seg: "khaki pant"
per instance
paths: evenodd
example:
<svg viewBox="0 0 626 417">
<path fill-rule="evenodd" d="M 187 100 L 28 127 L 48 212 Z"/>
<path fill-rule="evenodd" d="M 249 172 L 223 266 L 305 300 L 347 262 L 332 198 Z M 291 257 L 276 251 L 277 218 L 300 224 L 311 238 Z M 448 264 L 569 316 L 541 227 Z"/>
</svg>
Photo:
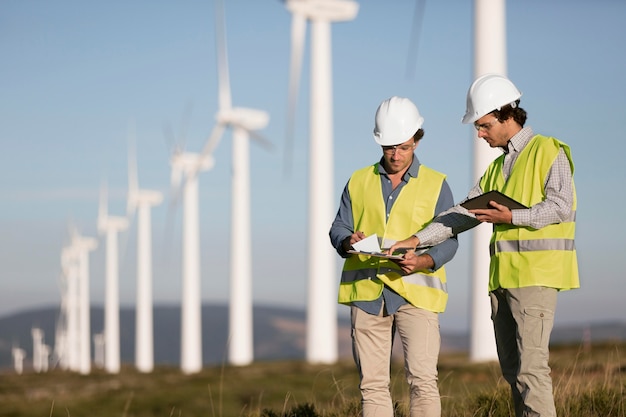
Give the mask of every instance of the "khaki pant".
<svg viewBox="0 0 626 417">
<path fill-rule="evenodd" d="M 362 397 L 363 417 L 393 417 L 393 407 L 390 391 L 390 371 L 393 334 L 397 331 L 403 347 L 406 377 L 410 388 L 410 417 L 437 417 L 441 415 L 441 405 L 438 387 L 438 377 L 437 364 L 440 347 L 439 318 L 438 314 L 406 304 L 393 314 L 387 315 L 382 312 L 378 315 L 371 315 L 355 307 L 351 307 L 353 354 L 360 376 L 360 388 Z"/>
<path fill-rule="evenodd" d="M 498 289 L 490 293 L 492 309 L 492 316 L 500 365 L 504 377 L 511 387 L 517 417 L 556 417 L 549 363 L 549 341 L 553 326 L 557 295 L 557 289 L 535 286 L 510 289 Z"/>
</svg>

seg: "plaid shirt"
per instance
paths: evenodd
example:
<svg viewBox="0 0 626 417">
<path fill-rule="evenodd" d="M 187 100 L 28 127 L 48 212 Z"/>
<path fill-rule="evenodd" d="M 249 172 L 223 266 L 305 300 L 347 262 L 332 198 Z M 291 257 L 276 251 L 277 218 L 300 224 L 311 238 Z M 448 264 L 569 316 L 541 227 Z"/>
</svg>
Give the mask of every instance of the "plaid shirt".
<svg viewBox="0 0 626 417">
<path fill-rule="evenodd" d="M 519 226 L 527 226 L 538 229 L 548 225 L 563 222 L 570 218 L 574 199 L 573 182 L 573 175 L 569 161 L 563 150 L 562 148 L 549 171 L 544 186 L 546 194 L 546 199 L 528 209 L 518 209 L 512 210 L 512 224 Z M 415 234 L 418 238 L 421 245 L 434 245 L 450 237 L 477 226 L 480 222 L 467 210 L 458 204 L 450 209 L 438 215 L 430 225 Z M 507 147 L 502 149 L 506 155 L 504 159 L 503 172 L 506 181 L 516 160 L 520 153 L 535 135 L 529 126 L 521 130 L 508 141 Z M 470 191 L 466 199 L 475 197 L 483 193 L 479 181 Z"/>
</svg>

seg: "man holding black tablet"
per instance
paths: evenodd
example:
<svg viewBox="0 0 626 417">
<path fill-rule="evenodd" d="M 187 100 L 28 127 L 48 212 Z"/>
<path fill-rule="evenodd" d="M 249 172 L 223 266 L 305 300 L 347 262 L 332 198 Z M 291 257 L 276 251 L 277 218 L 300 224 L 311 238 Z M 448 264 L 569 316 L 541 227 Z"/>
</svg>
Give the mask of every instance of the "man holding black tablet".
<svg viewBox="0 0 626 417">
<path fill-rule="evenodd" d="M 476 79 L 468 91 L 467 110 L 462 122 L 474 124 L 480 138 L 484 139 L 492 148 L 500 148 L 504 153 L 492 162 L 464 202 L 437 216 L 432 223 L 409 238 L 391 246 L 389 253 L 401 248 L 414 248 L 419 245 L 432 245 L 484 222 L 492 223 L 494 227 L 489 249 L 491 257 L 489 287 L 494 328 L 500 365 L 504 377 L 511 387 L 517 417 L 536 416 L 556 416 L 548 361 L 550 334 L 553 326 L 557 291 L 579 288 L 577 258 L 574 242 L 575 228 L 576 198 L 573 177 L 574 167 L 569 146 L 554 138 L 535 134 L 530 127 L 524 127 L 527 112 L 519 106 L 521 93 L 508 78 L 494 74 L 487 74 Z M 492 191 L 498 191 L 519 203 L 521 207 L 510 209 L 508 205 L 498 203 L 496 198 L 487 202 L 488 206 L 469 210 L 464 207 L 470 200 Z"/>
</svg>

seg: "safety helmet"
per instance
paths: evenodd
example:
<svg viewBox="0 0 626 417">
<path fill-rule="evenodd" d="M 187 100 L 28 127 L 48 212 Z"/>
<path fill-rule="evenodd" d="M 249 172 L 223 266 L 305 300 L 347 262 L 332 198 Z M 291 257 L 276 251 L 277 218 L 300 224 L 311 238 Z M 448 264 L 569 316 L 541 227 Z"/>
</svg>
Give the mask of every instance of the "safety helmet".
<svg viewBox="0 0 626 417">
<path fill-rule="evenodd" d="M 474 81 L 470 87 L 467 94 L 467 103 L 466 112 L 462 120 L 464 124 L 472 123 L 489 113 L 495 110 L 499 110 L 505 105 L 510 104 L 514 107 L 516 106 L 515 102 L 523 95 L 512 82 L 507 78 L 501 75 L 495 74 L 485 74 Z"/>
<path fill-rule="evenodd" d="M 374 137 L 375 141 L 382 146 L 393 146 L 404 142 L 411 138 L 422 126 L 424 119 L 420 114 L 418 109 L 409 99 L 401 97 L 393 96 L 380 104 L 376 112 L 375 120 Z"/>
</svg>

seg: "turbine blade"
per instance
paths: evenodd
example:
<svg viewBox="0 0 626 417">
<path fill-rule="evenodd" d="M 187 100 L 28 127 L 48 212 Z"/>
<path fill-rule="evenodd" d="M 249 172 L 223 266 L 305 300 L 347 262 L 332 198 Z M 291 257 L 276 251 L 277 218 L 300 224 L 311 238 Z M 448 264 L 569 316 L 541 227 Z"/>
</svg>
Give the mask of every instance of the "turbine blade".
<svg viewBox="0 0 626 417">
<path fill-rule="evenodd" d="M 218 54 L 217 59 L 218 67 L 219 109 L 220 111 L 229 110 L 232 106 L 230 86 L 228 61 L 225 25 L 225 15 L 223 1 L 221 0 L 216 0 L 215 3 L 216 9 L 215 13 L 216 41 L 216 47 Z"/>
<path fill-rule="evenodd" d="M 406 75 L 407 79 L 412 80 L 415 74 L 416 69 L 419 45 L 421 34 L 426 0 L 416 0 L 412 26 L 411 35 L 407 57 L 407 62 Z"/>
<path fill-rule="evenodd" d="M 178 150 L 177 145 L 173 131 L 170 123 L 163 123 L 163 127 L 162 127 L 165 144 L 169 155 L 173 154 Z"/>
<path fill-rule="evenodd" d="M 107 193 L 107 185 L 106 180 L 103 180 L 100 189 L 99 201 L 98 220 L 98 227 L 101 228 L 103 223 L 107 217 L 108 214 L 107 211 L 108 198 Z"/>
<path fill-rule="evenodd" d="M 218 122 L 215 126 L 210 136 L 206 142 L 198 158 L 198 166 L 194 173 L 195 174 L 205 159 L 212 155 L 222 137 L 223 133 L 225 129 L 225 125 Z"/>
<path fill-rule="evenodd" d="M 127 217 L 134 213 L 136 206 L 136 196 L 138 192 L 138 181 L 137 164 L 136 151 L 135 128 L 134 124 L 132 122 L 129 127 L 128 142 L 128 184 L 127 207 Z"/>
<path fill-rule="evenodd" d="M 306 33 L 306 26 L 307 22 L 305 16 L 299 13 L 294 12 L 292 17 L 291 36 L 291 47 L 290 70 L 289 90 L 287 116 L 287 120 L 284 161 L 285 165 L 285 173 L 290 175 L 293 155 L 295 127 L 295 121 L 303 56 Z"/>
<path fill-rule="evenodd" d="M 192 100 L 188 100 L 186 104 L 182 116 L 181 114 L 180 130 L 180 134 L 177 140 L 177 149 L 185 149 L 186 145 L 187 135 L 188 128 L 190 124 L 191 116 L 193 112 L 194 105 Z"/>
<path fill-rule="evenodd" d="M 171 178 L 170 199 L 175 205 L 179 201 L 180 191 L 182 187 L 182 178 L 183 174 L 181 168 L 173 165 L 171 173 Z"/>
<path fill-rule="evenodd" d="M 274 144 L 270 141 L 267 138 L 256 131 L 246 130 L 250 138 L 257 142 L 257 143 L 265 149 L 269 151 L 273 151 L 275 148 Z"/>
</svg>

